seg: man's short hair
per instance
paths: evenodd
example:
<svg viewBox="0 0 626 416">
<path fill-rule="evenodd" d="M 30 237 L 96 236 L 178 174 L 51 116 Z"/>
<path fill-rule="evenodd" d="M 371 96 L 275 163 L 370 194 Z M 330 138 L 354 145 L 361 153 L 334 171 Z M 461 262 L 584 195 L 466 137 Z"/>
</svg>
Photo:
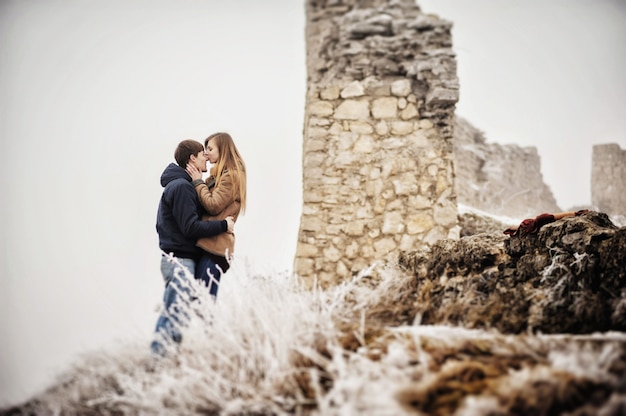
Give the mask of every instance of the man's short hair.
<svg viewBox="0 0 626 416">
<path fill-rule="evenodd" d="M 175 151 L 174 156 L 177 163 L 180 167 L 185 168 L 190 159 L 191 155 L 197 155 L 199 152 L 204 151 L 204 147 L 200 142 L 193 140 L 185 140 L 180 142 Z"/>
</svg>

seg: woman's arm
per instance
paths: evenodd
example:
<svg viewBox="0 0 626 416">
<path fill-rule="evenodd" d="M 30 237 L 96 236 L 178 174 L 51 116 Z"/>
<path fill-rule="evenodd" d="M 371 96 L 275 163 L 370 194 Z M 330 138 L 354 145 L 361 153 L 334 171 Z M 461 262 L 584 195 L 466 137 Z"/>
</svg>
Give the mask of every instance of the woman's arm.
<svg viewBox="0 0 626 416">
<path fill-rule="evenodd" d="M 232 233 L 234 230 L 234 222 L 232 217 L 228 217 L 223 220 L 202 221 L 197 212 L 197 202 L 194 201 L 196 197 L 193 189 L 187 185 L 181 186 L 173 187 L 168 195 L 168 202 L 172 208 L 172 215 L 183 235 L 188 238 L 201 238 L 214 236 L 224 232 Z"/>
<path fill-rule="evenodd" d="M 220 183 L 210 190 L 205 182 L 201 178 L 201 172 L 196 168 L 194 166 L 188 165 L 187 170 L 192 179 L 192 184 L 194 185 L 202 206 L 207 211 L 209 215 L 216 215 L 223 211 L 228 206 L 234 202 L 233 193 L 233 182 L 230 172 L 224 172 L 221 178 Z"/>
</svg>

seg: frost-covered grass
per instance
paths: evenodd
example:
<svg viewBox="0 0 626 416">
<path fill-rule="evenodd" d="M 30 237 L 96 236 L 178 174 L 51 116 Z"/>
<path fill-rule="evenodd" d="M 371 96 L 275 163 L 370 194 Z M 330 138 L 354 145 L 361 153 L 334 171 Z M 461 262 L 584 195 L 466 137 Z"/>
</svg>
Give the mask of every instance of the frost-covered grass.
<svg viewBox="0 0 626 416">
<path fill-rule="evenodd" d="M 47 391 L 22 409 L 38 415 L 77 415 L 314 414 L 319 415 L 486 414 L 522 414 L 542 408 L 538 401 L 548 390 L 553 396 L 549 409 L 566 409 L 570 402 L 580 404 L 595 394 L 596 410 L 602 406 L 626 406 L 626 383 L 620 371 L 624 370 L 626 335 L 617 333 L 586 337 L 514 335 L 444 326 L 403 325 L 387 326 L 368 321 L 369 312 L 377 308 L 381 299 L 396 299 L 410 277 L 389 266 L 378 265 L 352 280 L 330 289 L 305 289 L 295 277 L 285 274 L 260 277 L 236 262 L 222 280 L 218 301 L 213 303 L 203 287 L 195 287 L 199 297 L 189 314 L 191 318 L 182 343 L 165 358 L 151 357 L 148 340 L 144 339 L 119 346 L 116 350 L 95 351 L 83 356 Z"/>
</svg>

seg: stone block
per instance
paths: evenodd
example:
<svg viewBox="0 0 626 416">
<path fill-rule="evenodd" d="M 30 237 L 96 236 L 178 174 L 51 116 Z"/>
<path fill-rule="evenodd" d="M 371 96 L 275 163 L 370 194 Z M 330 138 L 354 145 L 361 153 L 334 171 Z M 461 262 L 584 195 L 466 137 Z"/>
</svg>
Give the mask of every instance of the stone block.
<svg viewBox="0 0 626 416">
<path fill-rule="evenodd" d="M 433 210 L 434 217 L 434 221 L 439 225 L 445 228 L 448 228 L 457 224 L 458 220 L 457 217 L 458 213 L 455 205 L 450 203 L 444 206 L 436 205 Z"/>
<path fill-rule="evenodd" d="M 333 116 L 337 119 L 358 120 L 364 120 L 368 119 L 370 114 L 369 107 L 369 102 L 366 100 L 345 100 L 338 106 Z"/>
<path fill-rule="evenodd" d="M 340 94 L 341 98 L 348 98 L 359 97 L 364 95 L 365 90 L 362 84 L 358 81 L 353 81 L 353 82 L 343 89 Z"/>
<path fill-rule="evenodd" d="M 403 232 L 405 228 L 404 220 L 400 212 L 386 212 L 383 219 L 382 232 L 385 234 L 398 234 Z"/>
<path fill-rule="evenodd" d="M 449 180 L 449 179 L 445 173 L 442 173 L 437 176 L 436 187 L 435 187 L 437 195 L 441 195 L 445 192 L 451 190 L 453 185 L 452 184 Z"/>
<path fill-rule="evenodd" d="M 327 129 L 326 129 L 322 127 L 309 127 L 306 131 L 306 135 L 310 138 L 316 138 L 325 137 L 328 133 Z"/>
<path fill-rule="evenodd" d="M 335 262 L 339 261 L 342 257 L 342 253 L 335 247 L 334 246 L 330 246 L 323 250 L 323 254 L 325 259 L 330 262 Z"/>
<path fill-rule="evenodd" d="M 296 252 L 296 257 L 314 257 L 318 255 L 318 247 L 315 245 L 303 243 L 299 243 Z"/>
<path fill-rule="evenodd" d="M 325 229 L 327 234 L 331 236 L 338 235 L 342 232 L 344 228 L 344 224 L 330 224 Z"/>
<path fill-rule="evenodd" d="M 451 105 L 457 103 L 459 99 L 459 90 L 455 89 L 451 89 L 440 87 L 435 87 L 427 93 L 426 98 L 426 105 Z"/>
<path fill-rule="evenodd" d="M 388 204 L 386 208 L 389 213 L 391 211 L 404 212 L 404 208 L 406 203 L 405 198 L 399 198 L 392 201 Z"/>
<path fill-rule="evenodd" d="M 371 124 L 364 122 L 354 121 L 349 124 L 349 130 L 352 132 L 360 134 L 371 134 L 375 131 Z"/>
<path fill-rule="evenodd" d="M 412 122 L 404 121 L 392 121 L 391 123 L 390 121 L 391 129 L 391 133 L 397 135 L 406 135 L 413 132 L 414 128 L 414 127 Z"/>
<path fill-rule="evenodd" d="M 309 103 L 308 108 L 308 113 L 311 115 L 321 117 L 327 117 L 333 114 L 333 107 L 332 103 L 325 101 L 317 101 Z"/>
<path fill-rule="evenodd" d="M 374 215 L 370 205 L 369 207 L 369 203 L 367 206 L 363 206 L 359 207 L 356 208 L 355 213 L 357 219 L 369 219 L 374 218 Z"/>
<path fill-rule="evenodd" d="M 410 195 L 408 202 L 411 207 L 419 210 L 420 209 L 429 208 L 431 207 L 433 203 L 430 199 L 423 195 L 412 195 L 411 197 Z"/>
<path fill-rule="evenodd" d="M 329 119 L 328 118 L 310 117 L 309 116 L 308 122 L 308 126 L 311 127 L 328 127 L 331 123 Z"/>
<path fill-rule="evenodd" d="M 307 140 L 305 140 L 304 145 L 304 152 L 306 153 L 313 152 L 317 152 L 325 149 L 326 147 L 326 141 L 322 139 L 314 139 L 310 138 Z"/>
<path fill-rule="evenodd" d="M 351 243 L 346 246 L 345 252 L 345 256 L 349 259 L 354 259 L 357 255 L 359 252 L 360 246 L 357 242 L 353 240 Z"/>
<path fill-rule="evenodd" d="M 359 134 L 351 132 L 342 132 L 333 138 L 336 139 L 337 150 L 343 151 L 350 150 L 356 141 L 359 137 Z"/>
<path fill-rule="evenodd" d="M 433 163 L 429 164 L 426 170 L 428 174 L 429 175 L 435 177 L 437 174 L 439 170 L 438 166 L 435 164 L 431 164 Z"/>
<path fill-rule="evenodd" d="M 428 138 L 424 132 L 420 130 L 417 130 L 413 132 L 413 133 L 406 137 L 407 140 L 410 146 L 414 148 L 424 148 L 428 146 Z"/>
<path fill-rule="evenodd" d="M 336 167 L 340 167 L 341 168 L 349 166 L 353 164 L 358 157 L 357 155 L 350 151 L 346 151 L 338 153 L 334 160 L 335 164 Z"/>
<path fill-rule="evenodd" d="M 375 254 L 374 248 L 370 245 L 362 245 L 361 250 L 361 255 L 363 258 L 363 260 L 368 260 L 374 258 Z"/>
<path fill-rule="evenodd" d="M 417 239 L 415 235 L 413 235 L 403 234 L 400 240 L 399 249 L 403 251 L 411 251 L 415 249 Z"/>
<path fill-rule="evenodd" d="M 318 151 L 314 152 L 310 152 L 305 154 L 303 160 L 303 167 L 306 169 L 313 168 L 321 166 L 326 159 L 327 158 L 327 154 L 323 152 Z"/>
<path fill-rule="evenodd" d="M 380 228 L 376 227 L 369 227 L 372 228 L 368 231 L 367 236 L 371 239 L 375 239 L 379 237 L 381 233 L 381 232 Z"/>
<path fill-rule="evenodd" d="M 375 179 L 379 179 L 381 176 L 381 172 L 380 168 L 376 167 L 371 167 L 369 171 L 369 173 L 368 177 L 373 180 Z"/>
<path fill-rule="evenodd" d="M 407 107 L 403 109 L 400 114 L 401 119 L 406 120 L 408 120 L 416 118 L 420 115 L 415 104 L 411 103 L 406 106 Z"/>
<path fill-rule="evenodd" d="M 294 267 L 294 268 L 298 275 L 309 277 L 313 275 L 315 271 L 314 264 L 314 260 L 309 258 L 296 257 Z"/>
<path fill-rule="evenodd" d="M 316 203 L 321 202 L 325 199 L 324 198 L 321 194 L 321 193 L 311 190 L 309 190 L 305 189 L 303 193 L 303 199 L 305 203 Z"/>
<path fill-rule="evenodd" d="M 344 233 L 350 236 L 361 236 L 364 234 L 365 230 L 365 225 L 363 221 L 353 221 L 344 225 Z"/>
<path fill-rule="evenodd" d="M 324 100 L 335 100 L 339 98 L 340 90 L 338 86 L 332 86 L 325 89 L 320 92 L 320 97 Z"/>
<path fill-rule="evenodd" d="M 332 136 L 336 136 L 340 134 L 344 131 L 342 126 L 341 124 L 337 122 L 333 122 L 329 130 L 330 135 Z"/>
<path fill-rule="evenodd" d="M 343 261 L 337 261 L 336 273 L 340 278 L 344 279 L 350 276 L 350 271 L 347 267 Z"/>
<path fill-rule="evenodd" d="M 400 196 L 404 196 L 413 194 L 417 194 L 418 190 L 418 186 L 415 177 L 415 173 L 408 173 L 401 176 L 401 177 L 392 181 L 393 186 L 395 194 Z"/>
<path fill-rule="evenodd" d="M 361 135 L 354 145 L 353 150 L 356 153 L 369 153 L 373 152 L 376 147 L 376 144 L 372 136 L 366 135 Z"/>
<path fill-rule="evenodd" d="M 369 197 L 379 197 L 384 189 L 384 185 L 379 175 L 378 177 L 365 182 L 365 195 Z M 380 170 L 377 171 L 380 172 Z"/>
<path fill-rule="evenodd" d="M 395 81 L 391 84 L 391 92 L 394 96 L 403 97 L 407 97 L 411 92 L 411 81 L 407 79 L 403 79 Z"/>
<path fill-rule="evenodd" d="M 331 270 L 333 271 L 320 271 L 317 273 L 317 277 L 318 281 L 321 286 L 326 287 L 337 284 L 338 283 L 338 279 L 336 274 L 336 270 Z M 331 267 L 331 265 L 328 265 L 328 267 Z M 335 265 L 333 264 L 332 264 L 333 267 Z"/>
<path fill-rule="evenodd" d="M 382 120 L 377 123 L 376 124 L 375 129 L 377 134 L 381 136 L 384 136 L 388 134 L 389 132 L 389 128 L 388 124 L 384 121 L 383 122 Z"/>
<path fill-rule="evenodd" d="M 446 238 L 448 233 L 446 229 L 439 226 L 435 226 L 426 233 L 422 240 L 424 243 L 431 246 L 438 241 Z"/>
<path fill-rule="evenodd" d="M 321 231 L 325 229 L 326 223 L 318 217 L 302 216 L 301 219 L 301 229 L 305 231 Z"/>
<path fill-rule="evenodd" d="M 396 242 L 391 238 L 385 238 L 374 242 L 374 249 L 376 253 L 376 257 L 381 258 L 385 255 L 394 250 L 397 246 Z"/>
<path fill-rule="evenodd" d="M 372 105 L 372 117 L 379 119 L 386 119 L 397 118 L 398 108 L 398 99 L 394 97 L 381 97 L 373 100 Z"/>
<path fill-rule="evenodd" d="M 406 223 L 407 233 L 410 235 L 414 235 L 419 233 L 423 233 L 431 229 L 434 225 L 434 223 L 431 212 L 425 210 L 410 216 Z"/>
<path fill-rule="evenodd" d="M 422 119 L 419 121 L 419 125 L 420 129 L 425 129 L 425 130 L 433 128 L 434 125 L 433 124 L 431 120 L 427 119 Z"/>
</svg>

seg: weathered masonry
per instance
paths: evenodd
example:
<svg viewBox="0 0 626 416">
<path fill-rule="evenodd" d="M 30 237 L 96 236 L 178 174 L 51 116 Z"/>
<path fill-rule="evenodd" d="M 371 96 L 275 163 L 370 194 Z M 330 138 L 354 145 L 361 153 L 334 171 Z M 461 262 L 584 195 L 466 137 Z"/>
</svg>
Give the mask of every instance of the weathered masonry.
<svg viewBox="0 0 626 416">
<path fill-rule="evenodd" d="M 592 205 L 596 209 L 611 215 L 622 215 L 626 216 L 626 150 L 622 150 L 618 144 L 612 143 L 610 144 L 594 145 L 592 155 L 592 164 L 591 187 Z"/>
<path fill-rule="evenodd" d="M 308 76 L 303 145 L 303 205 L 294 270 L 309 283 L 315 278 L 323 285 L 332 284 L 400 251 L 428 245 L 441 238 L 458 237 L 457 211 L 452 148 L 454 112 L 459 92 L 455 55 L 452 50 L 451 23 L 422 13 L 413 0 L 308 0 L 306 6 L 307 68 Z"/>
</svg>

